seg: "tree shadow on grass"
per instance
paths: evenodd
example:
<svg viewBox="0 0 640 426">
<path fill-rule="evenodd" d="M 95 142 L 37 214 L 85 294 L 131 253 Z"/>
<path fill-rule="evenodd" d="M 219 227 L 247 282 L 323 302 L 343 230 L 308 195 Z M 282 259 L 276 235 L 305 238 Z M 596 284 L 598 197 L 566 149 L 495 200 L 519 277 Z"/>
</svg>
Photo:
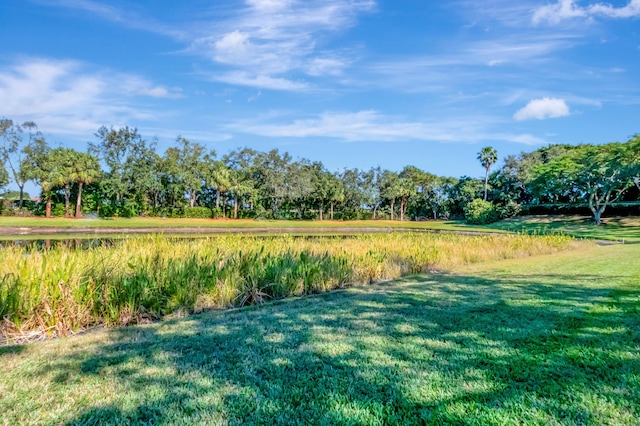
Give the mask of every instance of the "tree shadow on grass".
<svg viewBox="0 0 640 426">
<path fill-rule="evenodd" d="M 608 287 L 586 288 L 570 284 L 582 277 L 555 275 L 497 277 L 492 279 L 447 274 L 406 278 L 396 282 L 294 300 L 233 312 L 214 312 L 148 326 L 110 330 L 105 341 L 89 349 L 50 359 L 46 366 L 31 373 L 34 378 L 47 377 L 51 388 L 64 389 L 94 383 L 98 389 L 112 389 L 104 401 L 88 398 L 80 409 L 71 407 L 69 414 L 59 414 L 54 423 L 79 424 L 426 424 L 564 423 L 569 424 L 631 423 L 640 416 L 640 359 L 637 350 L 640 340 L 640 293 Z"/>
</svg>

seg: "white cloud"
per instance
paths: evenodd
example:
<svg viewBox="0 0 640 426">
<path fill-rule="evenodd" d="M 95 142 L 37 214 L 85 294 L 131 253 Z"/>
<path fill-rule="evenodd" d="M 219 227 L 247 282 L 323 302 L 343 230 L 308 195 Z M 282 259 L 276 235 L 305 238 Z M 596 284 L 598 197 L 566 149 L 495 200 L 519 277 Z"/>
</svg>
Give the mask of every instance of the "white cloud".
<svg viewBox="0 0 640 426">
<path fill-rule="evenodd" d="M 543 97 L 545 98 L 531 100 L 527 105 L 518 111 L 513 116 L 515 120 L 520 121 L 534 119 L 542 120 L 549 118 L 556 118 L 570 115 L 570 110 L 564 99 Z"/>
<path fill-rule="evenodd" d="M 268 75 L 254 74 L 242 71 L 234 71 L 217 75 L 212 78 L 216 81 L 227 83 L 233 85 L 237 85 L 253 87 L 261 89 L 267 89 L 289 91 L 299 91 L 307 89 L 309 87 L 307 83 L 303 82 L 289 80 L 284 78 L 272 77 Z"/>
<path fill-rule="evenodd" d="M 144 109 L 135 107 L 135 100 L 141 97 L 166 98 L 180 97 L 180 91 L 155 85 L 140 77 L 127 74 L 90 70 L 86 64 L 69 60 L 50 60 L 39 58 L 29 58 L 17 62 L 0 70 L 0 115 L 18 120 L 33 120 L 48 131 L 64 133 L 82 133 L 93 132 L 103 124 L 120 124 L 132 119 L 154 119 L 154 114 Z"/>
<path fill-rule="evenodd" d="M 247 4 L 256 9 L 261 10 L 277 10 L 285 8 L 289 6 L 293 2 L 290 0 L 247 0 Z"/>
<path fill-rule="evenodd" d="M 288 123 L 273 123 L 279 116 L 271 114 L 264 118 L 232 123 L 228 127 L 231 131 L 252 134 L 265 137 L 285 138 L 311 138 L 322 137 L 339 139 L 350 142 L 359 141 L 378 141 L 385 142 L 408 141 L 443 142 L 458 142 L 503 141 L 528 144 L 542 144 L 544 140 L 528 134 L 518 135 L 492 132 L 488 127 L 495 123 L 485 117 L 456 117 L 448 119 L 426 122 L 405 120 L 400 117 L 389 116 L 374 110 L 365 110 L 356 112 L 326 112 L 310 118 L 296 119 Z"/>
<path fill-rule="evenodd" d="M 236 17 L 205 29 L 202 34 L 194 37 L 189 52 L 207 57 L 220 65 L 228 67 L 227 71 L 211 73 L 214 80 L 240 85 L 281 90 L 299 90 L 310 86 L 296 82 L 292 75 L 305 75 L 313 77 L 338 76 L 349 62 L 339 52 L 320 50 L 324 36 L 343 30 L 353 25 L 356 16 L 360 13 L 372 10 L 375 5 L 374 0 L 245 0 L 246 7 L 240 11 Z"/>
<path fill-rule="evenodd" d="M 551 24 L 557 24 L 564 20 L 578 18 L 592 18 L 598 16 L 613 18 L 625 18 L 640 17 L 640 0 L 630 0 L 627 5 L 620 7 L 615 7 L 609 4 L 597 3 L 584 7 L 577 4 L 577 0 L 558 0 L 557 3 L 545 5 L 534 10 L 532 21 L 535 25 L 543 22 L 547 22 Z"/>
</svg>

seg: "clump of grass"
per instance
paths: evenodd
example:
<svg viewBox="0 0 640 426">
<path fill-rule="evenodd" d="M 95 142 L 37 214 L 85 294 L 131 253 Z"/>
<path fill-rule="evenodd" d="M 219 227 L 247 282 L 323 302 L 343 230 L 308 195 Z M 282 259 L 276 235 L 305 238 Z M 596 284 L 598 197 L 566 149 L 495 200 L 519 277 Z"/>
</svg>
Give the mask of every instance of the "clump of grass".
<svg viewBox="0 0 640 426">
<path fill-rule="evenodd" d="M 0 331 L 5 339 L 36 332 L 42 335 L 58 336 L 95 325 L 117 326 L 143 322 L 179 312 L 257 304 L 269 300 L 322 292 L 348 285 L 365 284 L 435 269 L 447 269 L 463 264 L 549 253 L 565 249 L 577 243 L 563 236 L 536 237 L 517 235 L 472 236 L 395 233 L 386 235 L 368 234 L 346 237 L 299 238 L 284 235 L 267 237 L 229 235 L 201 239 L 185 240 L 155 236 L 125 239 L 110 247 L 95 247 L 84 251 L 61 247 L 46 251 L 28 250 L 12 247 L 0 249 L 0 318 L 4 319 Z"/>
</svg>

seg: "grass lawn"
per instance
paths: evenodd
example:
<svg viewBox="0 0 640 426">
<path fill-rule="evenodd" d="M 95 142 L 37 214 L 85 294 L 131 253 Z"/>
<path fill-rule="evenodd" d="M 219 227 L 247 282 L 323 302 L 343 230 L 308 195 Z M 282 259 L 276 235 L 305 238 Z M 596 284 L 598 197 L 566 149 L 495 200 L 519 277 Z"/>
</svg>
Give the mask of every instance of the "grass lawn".
<svg viewBox="0 0 640 426">
<path fill-rule="evenodd" d="M 98 331 L 81 336 L 21 346 L 0 348 L 0 424 L 328 424 L 636 424 L 640 414 L 640 251 L 640 245 L 616 245 L 525 259 L 481 264 L 369 286 L 227 312 L 212 312 L 150 325 Z"/>
<path fill-rule="evenodd" d="M 589 238 L 607 240 L 631 242 L 640 242 L 640 217 L 620 217 L 603 219 L 603 225 L 595 226 L 591 217 L 583 216 L 525 216 L 512 219 L 504 220 L 488 226 L 486 228 L 496 230 L 535 233 L 543 234 L 560 233 L 580 238 Z"/>
</svg>

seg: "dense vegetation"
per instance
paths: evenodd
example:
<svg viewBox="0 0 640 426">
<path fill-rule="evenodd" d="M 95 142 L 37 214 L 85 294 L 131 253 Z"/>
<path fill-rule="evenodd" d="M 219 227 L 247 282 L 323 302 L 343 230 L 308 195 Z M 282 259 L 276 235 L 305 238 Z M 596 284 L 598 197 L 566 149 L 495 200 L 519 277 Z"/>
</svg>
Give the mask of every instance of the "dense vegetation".
<svg viewBox="0 0 640 426">
<path fill-rule="evenodd" d="M 489 210 L 478 203 L 470 208 L 476 213 L 479 209 L 490 213 L 480 215 L 483 221 L 513 216 L 522 211 L 542 206 L 578 206 L 586 213 L 590 209 L 597 223 L 609 204 L 623 201 L 638 202 L 640 189 L 640 136 L 635 136 L 625 143 L 612 143 L 601 145 L 553 145 L 506 158 L 502 167 L 490 173 L 499 156 L 491 147 L 483 148 L 478 155 L 479 164 L 485 169 L 485 179 L 440 177 L 409 165 L 399 172 L 374 168 L 368 170 L 348 169 L 332 173 L 322 163 L 292 157 L 277 150 L 260 152 L 245 148 L 232 151 L 220 157 L 200 144 L 181 137 L 162 154 L 158 152 L 156 141 L 146 141 L 135 129 L 101 127 L 86 154 L 70 148 L 51 148 L 33 123 L 16 124 L 4 118 L 0 123 L 0 188 L 8 183 L 10 178 L 19 188 L 17 209 L 24 211 L 23 190 L 27 181 L 32 180 L 42 187 L 42 203 L 28 206 L 38 214 L 81 217 L 83 210 L 97 212 L 102 216 L 132 217 L 142 215 L 177 217 L 215 217 L 289 219 L 410 219 L 463 217 L 474 199 L 485 199 L 493 205 Z M 14 210 L 7 208 L 4 214 L 13 214 Z"/>
<path fill-rule="evenodd" d="M 0 331 L 5 336 L 21 337 L 28 333 L 60 335 L 95 324 L 120 325 L 156 318 L 182 310 L 197 311 L 208 308 L 241 306 L 286 297 L 320 292 L 353 284 L 365 284 L 412 274 L 494 259 L 521 257 L 558 251 L 575 244 L 565 237 L 531 237 L 524 235 L 496 235 L 479 237 L 417 233 L 395 233 L 356 236 L 296 238 L 285 236 L 270 237 L 232 236 L 185 240 L 166 238 L 162 236 L 122 240 L 109 247 L 101 246 L 85 250 L 60 247 L 42 251 L 12 247 L 0 248 L 0 318 L 4 318 Z"/>
<path fill-rule="evenodd" d="M 0 348 L 0 424 L 156 424 L 287 425 L 299 423 L 369 425 L 391 424 L 526 425 L 637 425 L 640 414 L 640 317 L 640 299 L 638 295 L 640 245 L 620 245 L 567 252 L 547 256 L 454 268 L 454 272 L 414 276 L 393 282 L 223 313 L 212 312 L 148 325 L 100 331 L 69 339 L 57 339 L 35 344 Z"/>
</svg>

